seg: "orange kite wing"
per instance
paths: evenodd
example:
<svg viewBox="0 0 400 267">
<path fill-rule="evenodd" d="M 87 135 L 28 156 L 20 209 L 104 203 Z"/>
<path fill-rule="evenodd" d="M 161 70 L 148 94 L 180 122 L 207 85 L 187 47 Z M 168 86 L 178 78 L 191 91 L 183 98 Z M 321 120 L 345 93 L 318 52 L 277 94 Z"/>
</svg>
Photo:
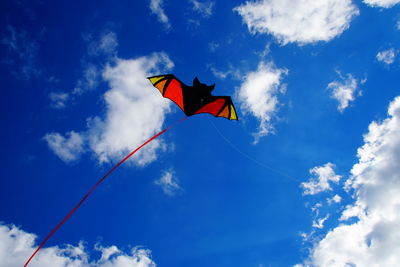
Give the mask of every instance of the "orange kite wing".
<svg viewBox="0 0 400 267">
<path fill-rule="evenodd" d="M 166 74 L 168 75 L 161 75 L 149 77 L 148 78 L 153 85 L 153 86 L 157 88 L 163 96 L 173 101 L 174 102 L 184 111 L 183 97 L 183 92 L 181 84 L 181 82 L 176 79 L 174 75 L 170 74 Z"/>
</svg>

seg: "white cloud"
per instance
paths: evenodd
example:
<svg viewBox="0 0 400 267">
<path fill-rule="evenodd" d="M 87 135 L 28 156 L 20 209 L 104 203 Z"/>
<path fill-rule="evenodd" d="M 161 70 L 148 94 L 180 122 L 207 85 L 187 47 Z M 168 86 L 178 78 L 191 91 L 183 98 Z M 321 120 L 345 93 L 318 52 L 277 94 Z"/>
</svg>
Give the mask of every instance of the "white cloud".
<svg viewBox="0 0 400 267">
<path fill-rule="evenodd" d="M 178 179 L 175 176 L 174 172 L 170 169 L 170 170 L 164 172 L 162 176 L 154 182 L 154 183 L 162 188 L 163 192 L 167 195 L 172 196 L 181 191 L 182 191 L 182 188 L 180 187 Z"/>
<path fill-rule="evenodd" d="M 367 266 L 376 267 L 380 266 L 391 267 L 397 266 L 400 261 L 400 231 L 400 185 L 400 97 L 396 97 L 390 104 L 387 118 L 380 122 L 372 122 L 369 126 L 369 131 L 364 136 L 364 145 L 357 150 L 358 162 L 351 168 L 351 176 L 346 182 L 346 188 L 354 198 L 354 203 L 346 207 L 341 217 L 342 223 L 327 233 L 325 237 L 316 243 L 306 264 L 310 266 Z M 351 218 L 357 219 L 352 221 L 346 221 Z"/>
<path fill-rule="evenodd" d="M 342 176 L 336 174 L 334 170 L 335 165 L 329 162 L 324 165 L 312 168 L 309 172 L 314 176 L 309 179 L 309 182 L 304 182 L 300 184 L 304 189 L 303 195 L 314 195 L 318 193 L 326 191 L 331 190 L 330 182 L 338 183 Z"/>
<path fill-rule="evenodd" d="M 390 8 L 391 7 L 399 3 L 400 3 L 400 0 L 363 0 L 364 3 L 371 6 L 376 7 Z"/>
<path fill-rule="evenodd" d="M 166 15 L 163 9 L 163 0 L 150 0 L 150 9 L 158 18 L 160 22 L 164 25 L 166 29 L 170 29 L 171 27 L 171 23 L 170 25 L 169 19 Z"/>
<path fill-rule="evenodd" d="M 285 89 L 285 85 L 281 85 L 282 76 L 288 74 L 288 70 L 276 68 L 272 62 L 268 63 L 261 62 L 256 71 L 247 73 L 247 74 L 238 92 L 239 101 L 242 103 L 242 108 L 244 112 L 249 112 L 260 121 L 258 132 L 254 134 L 255 138 L 254 143 L 257 143 L 261 137 L 270 133 L 273 129 L 271 121 L 277 110 L 279 102 L 277 96 L 281 91 Z"/>
<path fill-rule="evenodd" d="M 155 267 L 156 265 L 151 258 L 150 251 L 142 248 L 136 247 L 129 253 L 124 253 L 115 246 L 103 247 L 97 244 L 95 249 L 101 253 L 101 258 L 98 260 L 91 260 L 89 254 L 86 250 L 81 241 L 78 246 L 66 245 L 62 247 L 56 246 L 42 248 L 31 261 L 28 266 L 33 267 L 41 267 L 45 266 L 60 267 L 89 267 L 93 266 L 104 267 Z M 13 225 L 5 225 L 0 223 L 0 267 L 16 267 L 22 266 L 28 259 L 38 246 L 35 243 L 36 235 L 28 233 Z"/>
<path fill-rule="evenodd" d="M 193 10 L 197 12 L 203 16 L 204 18 L 208 18 L 209 17 L 213 14 L 213 10 L 215 3 L 215 1 L 206 1 L 190 0 L 193 6 Z"/>
<path fill-rule="evenodd" d="M 397 51 L 393 48 L 386 50 L 378 52 L 378 53 L 376 56 L 377 60 L 389 65 L 393 63 L 394 63 L 397 52 L 395 52 Z"/>
<path fill-rule="evenodd" d="M 59 158 L 65 162 L 72 162 L 78 160 L 80 156 L 84 151 L 84 138 L 81 134 L 71 131 L 66 134 L 66 138 L 58 133 L 52 132 L 54 133 L 49 133 L 44 136 L 44 139 L 47 143 L 50 148 Z"/>
<path fill-rule="evenodd" d="M 150 56 L 129 60 L 118 59 L 115 66 L 107 66 L 103 73 L 103 78 L 108 82 L 111 89 L 105 93 L 104 97 L 106 104 L 106 113 L 105 118 L 96 117 L 91 119 L 89 125 L 89 132 L 90 146 L 101 162 L 106 162 L 113 158 L 120 158 L 128 152 L 137 147 L 153 135 L 161 131 L 166 114 L 170 111 L 171 101 L 162 97 L 146 78 L 152 74 L 159 74 L 171 69 L 173 64 L 165 53 L 155 53 Z M 156 159 L 156 152 L 163 147 L 162 139 L 156 139 L 140 151 L 136 157 L 136 163 L 143 165 L 148 163 Z"/>
<path fill-rule="evenodd" d="M 328 41 L 339 35 L 348 28 L 353 17 L 359 14 L 358 10 L 351 0 L 327 0 L 323 1 L 307 0 L 259 0 L 252 2 L 248 1 L 234 9 L 242 16 L 244 23 L 246 23 L 250 32 L 254 34 L 259 33 L 268 33 L 273 35 L 283 45 L 294 42 L 301 44 L 305 44 L 320 41 Z"/>
<path fill-rule="evenodd" d="M 342 199 L 338 194 L 336 194 L 331 198 L 327 199 L 328 204 L 331 205 L 333 203 L 340 203 Z"/>
<path fill-rule="evenodd" d="M 69 98 L 69 94 L 68 94 L 64 92 L 51 92 L 49 95 L 51 102 L 50 106 L 56 109 L 61 109 L 66 107 L 66 104 Z"/>
<path fill-rule="evenodd" d="M 311 208 L 312 211 L 316 213 L 316 216 L 319 216 L 319 211 L 321 207 L 322 209 L 323 204 L 322 206 L 322 203 L 319 202 L 317 203 L 313 206 Z"/>
<path fill-rule="evenodd" d="M 357 79 L 356 79 L 350 74 L 347 75 L 347 77 L 343 77 L 339 72 L 340 78 L 342 80 L 336 81 L 334 81 L 328 84 L 327 88 L 331 90 L 332 91 L 331 96 L 331 98 L 336 99 L 339 103 L 338 108 L 339 112 L 343 112 L 349 105 L 350 102 L 354 101 L 356 96 L 355 93 L 357 91 L 358 83 Z M 359 91 L 357 95 L 361 95 L 361 91 Z"/>
<path fill-rule="evenodd" d="M 324 226 L 325 221 L 331 216 L 328 213 L 325 217 L 321 218 L 320 218 L 313 220 L 312 227 L 315 228 L 322 229 Z"/>
<path fill-rule="evenodd" d="M 148 56 L 127 60 L 117 58 L 114 65 L 107 65 L 103 72 L 103 79 L 108 82 L 110 89 L 104 94 L 105 106 L 104 116 L 97 116 L 88 119 L 88 129 L 78 134 L 88 143 L 87 147 L 95 154 L 100 162 L 107 162 L 120 159 L 129 152 L 137 147 L 153 135 L 161 131 L 166 114 L 170 111 L 171 101 L 162 97 L 145 77 L 165 72 L 173 67 L 173 63 L 165 53 L 154 53 Z M 68 143 L 71 138 L 65 138 L 56 132 L 45 137 L 51 149 L 63 160 L 74 159 L 83 151 L 80 150 L 65 150 L 63 144 Z M 156 159 L 158 150 L 165 148 L 162 139 L 158 138 L 143 148 L 133 157 L 136 164 L 144 165 Z"/>
</svg>

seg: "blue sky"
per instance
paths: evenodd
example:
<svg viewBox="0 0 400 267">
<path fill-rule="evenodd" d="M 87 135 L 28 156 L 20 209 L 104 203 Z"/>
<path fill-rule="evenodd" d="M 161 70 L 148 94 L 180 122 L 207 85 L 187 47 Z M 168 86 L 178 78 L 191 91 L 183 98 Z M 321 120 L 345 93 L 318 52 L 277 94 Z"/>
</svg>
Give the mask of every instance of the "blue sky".
<svg viewBox="0 0 400 267">
<path fill-rule="evenodd" d="M 395 266 L 400 260 L 399 226 L 400 180 L 400 103 L 399 92 L 400 12 L 398 0 L 331 0 L 199 1 L 150 0 L 146 1 L 88 1 L 81 3 L 42 1 L 2 1 L 0 23 L 1 121 L 0 236 L 0 266 L 21 266 L 47 234 L 112 166 L 151 136 L 184 117 L 182 111 L 153 88 L 146 77 L 152 75 L 172 73 L 189 85 L 196 75 L 204 84 L 216 83 L 214 95 L 232 95 L 240 121 L 231 121 L 206 115 L 193 116 L 144 148 L 110 176 L 48 242 L 32 261 L 30 266 L 304 266 Z"/>
</svg>

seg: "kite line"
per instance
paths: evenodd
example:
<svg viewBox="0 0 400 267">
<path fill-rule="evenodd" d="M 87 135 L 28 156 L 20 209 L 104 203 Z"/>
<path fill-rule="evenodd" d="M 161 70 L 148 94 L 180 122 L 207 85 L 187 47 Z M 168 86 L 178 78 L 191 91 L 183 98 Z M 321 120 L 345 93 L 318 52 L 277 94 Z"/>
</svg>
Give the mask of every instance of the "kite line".
<svg viewBox="0 0 400 267">
<path fill-rule="evenodd" d="M 68 219 L 81 205 L 98 186 L 117 168 L 127 160 L 138 151 L 152 141 L 158 137 L 178 124 L 182 122 L 187 119 L 187 117 L 183 117 L 185 118 L 181 119 L 160 132 L 156 134 L 134 150 L 124 158 L 106 173 L 90 190 L 79 202 L 65 217 L 47 236 L 42 242 L 32 255 L 30 257 L 25 264 L 24 267 L 26 267 L 33 258 L 37 253 L 44 245 L 53 234 L 65 223 Z"/>
<path fill-rule="evenodd" d="M 298 182 L 300 182 L 299 180 L 290 176 L 285 173 L 270 166 L 252 157 L 240 149 L 227 138 L 217 127 L 212 121 L 212 120 L 209 119 L 209 121 L 216 131 L 225 142 L 229 144 L 232 148 L 240 154 L 245 157 L 249 160 L 252 161 L 258 165 L 275 173 L 279 175 L 290 179 L 291 180 Z"/>
</svg>

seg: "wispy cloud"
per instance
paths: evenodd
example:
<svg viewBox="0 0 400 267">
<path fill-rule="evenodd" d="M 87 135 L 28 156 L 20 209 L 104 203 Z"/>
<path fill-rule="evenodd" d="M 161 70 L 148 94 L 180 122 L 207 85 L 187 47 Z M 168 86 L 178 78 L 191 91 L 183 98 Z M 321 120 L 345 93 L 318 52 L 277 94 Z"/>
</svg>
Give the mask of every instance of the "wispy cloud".
<svg viewBox="0 0 400 267">
<path fill-rule="evenodd" d="M 397 53 L 397 51 L 393 48 L 390 49 L 381 51 L 376 55 L 377 60 L 386 64 L 389 65 L 394 63 Z"/>
<path fill-rule="evenodd" d="M 93 34 L 86 34 L 83 36 L 85 41 L 86 41 L 88 49 L 88 55 L 91 56 L 95 56 L 104 55 L 107 57 L 115 57 L 117 53 L 117 49 L 119 44 L 118 41 L 116 33 L 108 29 L 101 32 L 100 36 L 96 37 L 93 36 Z"/>
<path fill-rule="evenodd" d="M 400 0 L 363 0 L 364 3 L 371 6 L 376 7 L 388 8 L 392 7 L 397 4 L 400 3 Z"/>
<path fill-rule="evenodd" d="M 89 150 L 93 152 L 101 163 L 117 160 L 161 130 L 166 116 L 170 110 L 170 101 L 160 97 L 159 93 L 145 77 L 168 71 L 173 68 L 173 63 L 165 53 L 154 53 L 150 55 L 130 60 L 116 59 L 115 64 L 106 66 L 102 73 L 103 78 L 108 84 L 110 88 L 104 95 L 105 105 L 105 111 L 99 112 L 106 115 L 88 118 L 88 129 L 78 133 L 72 131 L 65 137 L 58 133 L 50 133 L 44 137 L 49 146 L 59 157 L 65 161 L 76 160 L 82 152 L 80 148 L 84 145 Z M 161 138 L 153 141 L 133 157 L 133 161 L 139 165 L 145 165 L 155 160 L 159 151 L 165 149 L 165 145 Z M 81 140 L 79 147 L 77 144 L 77 140 Z"/>
<path fill-rule="evenodd" d="M 214 65 L 210 65 L 208 66 L 213 75 L 218 78 L 223 80 L 229 76 L 231 76 L 231 78 L 240 79 L 241 75 L 239 70 L 234 68 L 232 65 L 229 65 L 227 69 L 225 70 L 221 70 L 217 69 Z"/>
<path fill-rule="evenodd" d="M 257 70 L 246 74 L 245 78 L 237 93 L 243 111 L 251 114 L 258 119 L 260 123 L 258 130 L 254 135 L 255 139 L 253 143 L 257 143 L 261 137 L 266 135 L 273 131 L 273 126 L 271 122 L 278 108 L 279 101 L 278 100 L 278 94 L 283 92 L 286 87 L 281 84 L 283 76 L 287 74 L 289 70 L 276 68 L 272 62 L 267 63 L 261 62 L 258 66 Z"/>
<path fill-rule="evenodd" d="M 162 0 L 150 0 L 150 9 L 154 15 L 155 14 L 158 18 L 158 19 L 164 26 L 167 30 L 171 28 L 171 25 L 167 16 L 164 11 L 163 6 L 164 1 Z"/>
<path fill-rule="evenodd" d="M 347 77 L 342 76 L 339 71 L 338 73 L 341 79 L 332 82 L 328 84 L 327 88 L 332 91 L 331 92 L 331 98 L 336 99 L 339 103 L 338 108 L 337 108 L 339 112 L 343 112 L 349 105 L 350 102 L 354 101 L 357 95 L 361 95 L 362 91 L 358 89 L 358 80 L 354 78 L 351 74 L 348 74 Z M 356 95 L 357 90 L 358 90 L 358 94 Z"/>
<path fill-rule="evenodd" d="M 116 34 L 109 30 L 104 30 L 97 37 L 92 34 L 84 34 L 83 38 L 87 46 L 87 54 L 84 55 L 81 60 L 82 70 L 81 77 L 78 78 L 75 85 L 72 90 L 60 92 L 55 91 L 50 93 L 49 97 L 51 101 L 50 106 L 56 109 L 61 109 L 67 107 L 67 104 L 72 102 L 80 96 L 96 89 L 102 80 L 101 68 L 108 62 L 113 62 L 117 57 L 118 40 Z"/>
<path fill-rule="evenodd" d="M 312 168 L 309 172 L 314 176 L 310 178 L 308 182 L 301 183 L 301 186 L 304 190 L 303 195 L 314 195 L 318 193 L 326 191 L 331 190 L 330 182 L 338 183 L 342 176 L 336 174 L 334 170 L 335 165 L 329 162 L 326 164 Z"/>
<path fill-rule="evenodd" d="M 337 194 L 336 194 L 332 197 L 327 199 L 328 204 L 330 205 L 334 203 L 340 203 L 342 201 L 342 197 L 341 197 Z"/>
<path fill-rule="evenodd" d="M 63 92 L 50 92 L 49 96 L 51 103 L 50 102 L 51 107 L 55 108 L 56 109 L 61 109 L 66 107 L 66 104 L 70 96 L 67 93 Z"/>
<path fill-rule="evenodd" d="M 36 267 L 48 266 L 57 267 L 88 267 L 92 266 L 105 267 L 155 267 L 156 265 L 151 258 L 150 250 L 138 247 L 133 248 L 129 253 L 125 253 L 115 246 L 104 247 L 99 244 L 95 245 L 95 250 L 101 254 L 100 259 L 91 259 L 90 253 L 87 251 L 82 241 L 76 246 L 70 245 L 46 247 L 42 248 L 41 250 L 30 263 L 29 266 Z M 0 222 L 0 254 L 1 256 L 0 267 L 18 267 L 23 265 L 37 247 L 35 243 L 36 235 L 27 232 L 13 225 L 5 225 Z"/>
<path fill-rule="evenodd" d="M 220 44 L 214 41 L 210 42 L 208 45 L 209 49 L 211 52 L 215 52 L 220 46 Z"/>
<path fill-rule="evenodd" d="M 108 62 L 113 62 L 117 58 L 117 54 L 118 42 L 117 36 L 112 30 L 106 29 L 101 32 L 98 37 L 92 34 L 88 34 L 84 35 L 84 40 L 87 44 L 87 48 L 88 50 L 87 55 L 83 56 L 82 63 L 83 68 L 82 77 L 78 80 L 74 89 L 72 92 L 73 95 L 81 95 L 94 89 L 99 85 L 101 78 L 101 67 L 97 65 L 102 65 Z M 92 62 L 100 62 L 100 64 L 96 64 Z"/>
<path fill-rule="evenodd" d="M 1 39 L 0 43 L 6 48 L 7 53 L 5 58 L 1 62 L 8 65 L 12 67 L 11 71 L 15 77 L 24 79 L 28 80 L 35 77 L 39 77 L 42 73 L 42 71 L 37 65 L 39 47 L 39 43 L 34 39 L 24 30 L 19 30 L 15 29 L 12 25 L 7 25 L 7 31 Z"/>
<path fill-rule="evenodd" d="M 325 221 L 331 216 L 328 213 L 325 217 L 321 218 L 320 218 L 313 220 L 312 227 L 315 228 L 322 229 L 324 226 Z"/>
<path fill-rule="evenodd" d="M 91 90 L 95 89 L 98 85 L 100 81 L 101 77 L 101 73 L 96 65 L 95 65 L 91 63 L 87 63 L 84 69 L 82 77 L 77 81 L 76 87 L 72 90 L 72 95 L 81 95 Z"/>
<path fill-rule="evenodd" d="M 154 183 L 162 188 L 163 192 L 167 195 L 172 196 L 182 191 L 182 189 L 177 178 L 174 173 L 172 169 L 168 169 L 170 170 L 165 171 L 161 177 L 154 182 Z"/>
<path fill-rule="evenodd" d="M 190 0 L 193 6 L 193 10 L 197 12 L 202 16 L 205 18 L 212 16 L 214 7 L 215 5 L 215 1 L 206 1 Z"/>
<path fill-rule="evenodd" d="M 233 9 L 240 14 L 247 25 L 250 32 L 254 34 L 259 33 L 267 33 L 271 34 L 283 45 L 294 42 L 301 44 L 305 44 L 320 41 L 329 41 L 339 35 L 348 28 L 352 18 L 359 14 L 357 7 L 353 4 L 351 0 L 327 0 L 323 1 L 307 0 L 259 0 L 255 1 L 249 1 Z"/>
<path fill-rule="evenodd" d="M 342 214 L 340 224 L 331 230 L 321 239 L 316 242 L 311 251 L 310 258 L 305 262 L 305 266 L 397 266 L 400 261 L 399 246 L 400 234 L 398 230 L 400 225 L 400 167 L 398 163 L 400 159 L 400 112 L 400 97 L 396 97 L 389 105 L 387 118 L 379 122 L 372 122 L 369 126 L 368 131 L 364 136 L 364 144 L 357 150 L 358 162 L 351 168 L 351 176 L 345 183 L 345 188 L 355 201 L 346 207 Z"/>
</svg>

